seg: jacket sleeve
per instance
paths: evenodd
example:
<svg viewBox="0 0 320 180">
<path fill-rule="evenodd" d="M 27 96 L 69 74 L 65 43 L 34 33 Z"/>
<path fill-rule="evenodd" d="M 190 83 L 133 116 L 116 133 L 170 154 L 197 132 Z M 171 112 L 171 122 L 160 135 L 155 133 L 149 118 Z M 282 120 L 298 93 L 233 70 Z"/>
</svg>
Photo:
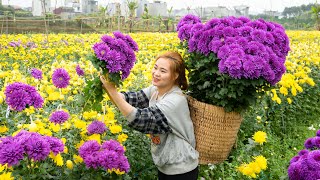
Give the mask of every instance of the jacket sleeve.
<svg viewBox="0 0 320 180">
<path fill-rule="evenodd" d="M 134 107 L 139 108 L 145 108 L 149 106 L 149 100 L 147 96 L 146 95 L 143 90 L 139 90 L 141 91 L 133 92 L 121 92 L 124 96 L 126 101 L 131 105 Z"/>
<path fill-rule="evenodd" d="M 150 134 L 163 134 L 172 132 L 172 130 L 169 125 L 167 119 L 161 110 L 155 105 L 150 107 L 141 109 L 134 109 L 127 117 L 127 118 L 129 122 L 129 126 L 143 133 Z"/>
</svg>

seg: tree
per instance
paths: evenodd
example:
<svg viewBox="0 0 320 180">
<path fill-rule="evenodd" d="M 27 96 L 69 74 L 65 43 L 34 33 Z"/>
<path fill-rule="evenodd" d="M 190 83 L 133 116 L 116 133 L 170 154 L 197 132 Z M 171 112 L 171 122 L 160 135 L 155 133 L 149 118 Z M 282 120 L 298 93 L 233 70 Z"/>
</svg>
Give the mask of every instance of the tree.
<svg viewBox="0 0 320 180">
<path fill-rule="evenodd" d="M 129 10 L 129 32 L 132 32 L 133 23 L 133 19 L 135 16 L 135 11 L 138 7 L 138 2 L 137 2 L 134 0 L 127 0 L 127 6 Z"/>
<path fill-rule="evenodd" d="M 316 26 L 317 30 L 319 30 L 320 32 L 320 6 L 319 4 L 315 4 L 315 5 L 311 7 L 311 11 L 316 21 Z"/>
</svg>

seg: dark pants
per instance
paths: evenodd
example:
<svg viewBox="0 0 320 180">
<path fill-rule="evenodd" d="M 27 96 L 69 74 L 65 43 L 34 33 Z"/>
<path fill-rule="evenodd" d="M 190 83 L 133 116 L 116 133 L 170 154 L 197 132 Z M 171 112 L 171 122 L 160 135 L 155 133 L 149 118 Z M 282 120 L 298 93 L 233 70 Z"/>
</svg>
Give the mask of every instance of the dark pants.
<svg viewBox="0 0 320 180">
<path fill-rule="evenodd" d="M 158 179 L 161 180 L 197 180 L 199 171 L 197 166 L 195 169 L 189 172 L 183 174 L 171 175 L 167 175 L 163 173 L 158 170 Z"/>
</svg>

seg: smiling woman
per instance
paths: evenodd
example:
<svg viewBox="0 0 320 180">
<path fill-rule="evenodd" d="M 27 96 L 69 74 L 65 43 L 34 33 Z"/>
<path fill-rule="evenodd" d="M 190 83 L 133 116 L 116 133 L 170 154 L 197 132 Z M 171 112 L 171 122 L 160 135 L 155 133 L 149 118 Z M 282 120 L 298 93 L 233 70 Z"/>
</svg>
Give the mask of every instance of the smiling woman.
<svg viewBox="0 0 320 180">
<path fill-rule="evenodd" d="M 102 83 L 110 98 L 119 109 L 129 122 L 129 126 L 143 133 L 151 134 L 151 138 L 152 142 L 151 149 L 153 160 L 158 169 L 158 179 L 197 179 L 198 173 L 198 160 L 199 154 L 195 149 L 195 140 L 193 124 L 190 117 L 187 99 L 181 92 L 188 87 L 185 75 L 185 70 L 184 61 L 178 52 L 166 52 L 156 58 L 156 62 L 152 70 L 152 86 L 148 87 L 137 92 L 130 92 L 118 93 L 114 84 L 106 81 L 102 76 L 101 79 Z"/>
</svg>

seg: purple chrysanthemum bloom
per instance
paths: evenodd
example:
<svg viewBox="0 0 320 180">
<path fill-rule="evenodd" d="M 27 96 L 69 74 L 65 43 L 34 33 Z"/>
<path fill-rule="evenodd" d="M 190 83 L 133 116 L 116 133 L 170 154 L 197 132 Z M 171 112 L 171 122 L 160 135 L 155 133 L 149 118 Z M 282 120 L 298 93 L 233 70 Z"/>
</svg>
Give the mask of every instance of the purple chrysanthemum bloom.
<svg viewBox="0 0 320 180">
<path fill-rule="evenodd" d="M 312 149 L 314 147 L 313 140 L 312 142 L 313 137 L 310 138 L 309 138 L 305 141 L 304 145 L 306 149 Z"/>
<path fill-rule="evenodd" d="M 253 31 L 253 28 L 249 26 L 245 26 L 238 28 L 238 30 L 239 35 L 241 35 L 243 37 L 249 37 L 250 36 L 252 31 Z"/>
<path fill-rule="evenodd" d="M 16 42 L 14 41 L 13 41 L 9 43 L 9 46 L 14 47 L 19 47 L 21 44 L 21 40 L 20 40 Z"/>
<path fill-rule="evenodd" d="M 123 156 L 121 156 L 117 159 L 116 163 L 117 161 L 117 168 L 121 171 L 125 171 L 127 173 L 129 171 L 130 167 L 130 165 L 128 161 L 127 157 Z"/>
<path fill-rule="evenodd" d="M 304 150 L 300 150 L 298 153 L 299 156 L 302 156 L 309 153 L 310 152 L 306 149 L 302 149 Z"/>
<path fill-rule="evenodd" d="M 291 158 L 290 163 L 291 164 L 296 162 L 300 160 L 300 156 L 295 156 Z"/>
<path fill-rule="evenodd" d="M 68 73 L 65 69 L 61 68 L 59 68 L 55 70 L 54 71 L 52 75 L 52 81 L 54 85 L 58 88 L 66 88 L 69 84 L 70 77 Z"/>
<path fill-rule="evenodd" d="M 226 59 L 228 57 L 231 50 L 229 46 L 227 45 L 222 45 L 224 46 L 220 47 L 218 52 L 217 57 L 222 60 Z"/>
<path fill-rule="evenodd" d="M 19 161 L 23 159 L 24 150 L 20 143 L 17 142 L 13 140 L 3 142 L 3 140 L 1 140 L 0 145 L 1 146 L 0 151 L 0 164 L 3 165 L 8 164 L 9 166 L 13 166 L 19 164 Z"/>
<path fill-rule="evenodd" d="M 236 33 L 235 29 L 233 27 L 227 26 L 229 27 L 225 27 L 223 30 L 223 33 L 224 37 L 233 37 Z"/>
<path fill-rule="evenodd" d="M 320 137 L 318 136 L 314 137 L 313 136 L 312 142 L 314 146 L 315 147 L 320 149 Z"/>
<path fill-rule="evenodd" d="M 93 49 L 97 58 L 101 60 L 106 60 L 106 56 L 107 54 L 110 50 L 110 48 L 106 43 L 102 42 L 99 42 L 93 45 Z"/>
<path fill-rule="evenodd" d="M 299 161 L 297 162 L 295 162 L 291 164 L 290 165 L 288 168 L 288 175 L 290 180 L 297 180 L 301 179 L 302 175 L 302 173 L 301 162 Z"/>
<path fill-rule="evenodd" d="M 252 40 L 262 43 L 266 41 L 266 35 L 265 31 L 257 29 L 255 31 L 254 29 L 251 33 L 251 36 Z"/>
<path fill-rule="evenodd" d="M 106 125 L 103 122 L 97 120 L 93 121 L 89 126 L 88 124 L 87 130 L 89 135 L 94 134 L 103 134 L 107 129 Z"/>
<path fill-rule="evenodd" d="M 61 124 L 68 120 L 69 118 L 69 113 L 66 112 L 62 110 L 58 110 L 58 111 L 53 112 L 50 117 L 49 120 L 54 123 L 57 124 Z"/>
<path fill-rule="evenodd" d="M 138 51 L 138 46 L 136 42 L 128 35 L 123 35 L 120 31 L 117 31 L 113 32 L 114 37 L 118 39 L 122 39 L 123 41 L 127 43 L 127 44 L 132 50 L 137 51 Z"/>
<path fill-rule="evenodd" d="M 34 159 L 32 160 L 37 161 L 45 160 L 49 154 L 50 152 L 50 144 L 45 140 L 41 137 L 34 136 L 36 137 L 32 138 L 29 138 L 25 145 L 25 149 L 26 153 L 30 159 Z"/>
<path fill-rule="evenodd" d="M 243 23 L 241 20 L 236 19 L 236 21 L 235 19 L 232 23 L 232 27 L 234 28 L 237 28 L 242 27 Z"/>
<path fill-rule="evenodd" d="M 33 42 L 28 42 L 26 45 L 26 47 L 31 48 L 29 49 L 35 48 L 38 46 Z"/>
<path fill-rule="evenodd" d="M 123 155 L 124 153 L 124 149 L 122 145 L 117 141 L 110 139 L 112 140 L 106 141 L 102 144 L 102 149 L 106 149 L 108 150 L 117 152 L 119 154 Z"/>
<path fill-rule="evenodd" d="M 31 75 L 36 79 L 37 79 L 41 80 L 42 78 L 42 71 L 38 69 L 34 68 L 31 70 Z"/>
<path fill-rule="evenodd" d="M 6 86 L 5 93 L 4 91 L 6 98 L 6 103 L 13 109 L 18 111 L 22 111 L 23 110 L 29 106 L 33 106 L 36 108 L 41 108 L 43 104 L 44 100 L 43 99 L 34 87 L 27 84 L 22 83 L 18 82 L 16 82 Z"/>
<path fill-rule="evenodd" d="M 209 44 L 209 50 L 215 53 L 217 53 L 219 49 L 223 44 L 218 38 L 218 40 L 214 39 L 213 38 Z"/>
<path fill-rule="evenodd" d="M 213 18 L 211 19 L 207 22 L 206 23 L 204 29 L 206 30 L 215 28 L 215 27 L 221 23 L 219 18 Z"/>
<path fill-rule="evenodd" d="M 102 42 L 106 43 L 108 46 L 113 44 L 114 42 L 114 41 L 113 37 L 107 35 L 103 35 L 101 38 Z"/>
<path fill-rule="evenodd" d="M 177 26 L 177 30 L 178 32 L 180 28 L 186 24 L 192 24 L 201 23 L 201 21 L 199 17 L 191 14 L 187 14 L 189 15 L 184 16 L 179 22 Z"/>
<path fill-rule="evenodd" d="M 105 61 L 107 62 L 106 68 L 108 69 L 110 73 L 116 73 L 121 71 L 121 56 L 120 52 L 119 52 L 115 50 L 111 50 L 107 52 L 105 57 Z"/>
<path fill-rule="evenodd" d="M 114 151 L 109 150 L 105 149 L 106 150 L 100 151 L 99 156 L 99 164 L 105 169 L 111 169 L 115 168 L 116 170 L 117 166 L 117 163 L 118 159 L 123 155 L 120 155 Z"/>
<path fill-rule="evenodd" d="M 248 59 L 244 61 L 243 64 L 244 74 L 242 75 L 246 78 L 251 79 L 257 78 L 260 76 L 257 76 L 257 74 L 255 70 L 255 65 L 253 61 L 251 60 L 253 59 Z"/>
<path fill-rule="evenodd" d="M 84 76 L 84 71 L 80 66 L 78 63 L 76 67 L 76 72 L 78 75 L 79 76 Z"/>
<path fill-rule="evenodd" d="M 101 152 L 97 151 L 93 151 L 95 152 L 90 152 L 92 153 L 87 155 L 83 158 L 85 165 L 86 163 L 86 167 L 89 168 L 97 169 L 101 166 L 100 157 Z"/>
<path fill-rule="evenodd" d="M 186 24 L 180 28 L 178 32 L 178 38 L 182 41 L 186 40 L 188 41 L 191 37 L 191 32 L 192 34 L 191 28 L 194 26 L 191 24 Z"/>
<path fill-rule="evenodd" d="M 85 142 L 79 149 L 79 155 L 84 159 L 86 159 L 90 154 L 91 156 L 94 152 L 98 152 L 99 151 L 101 147 L 99 143 L 98 142 L 94 140 L 92 140 Z"/>
<path fill-rule="evenodd" d="M 309 152 L 307 158 L 307 163 L 310 169 L 315 170 L 320 170 L 320 150 L 316 150 Z"/>
<path fill-rule="evenodd" d="M 50 150 L 56 155 L 64 151 L 64 145 L 62 141 L 62 140 L 59 139 L 55 137 L 46 136 L 44 137 L 47 142 L 48 142 L 50 146 Z"/>
<path fill-rule="evenodd" d="M 227 68 L 230 69 L 240 69 L 242 65 L 241 66 L 241 61 L 239 57 L 237 56 L 232 55 L 228 57 L 225 62 Z"/>
<path fill-rule="evenodd" d="M 316 136 L 320 137 L 320 128 L 318 131 L 317 129 Z"/>
</svg>

